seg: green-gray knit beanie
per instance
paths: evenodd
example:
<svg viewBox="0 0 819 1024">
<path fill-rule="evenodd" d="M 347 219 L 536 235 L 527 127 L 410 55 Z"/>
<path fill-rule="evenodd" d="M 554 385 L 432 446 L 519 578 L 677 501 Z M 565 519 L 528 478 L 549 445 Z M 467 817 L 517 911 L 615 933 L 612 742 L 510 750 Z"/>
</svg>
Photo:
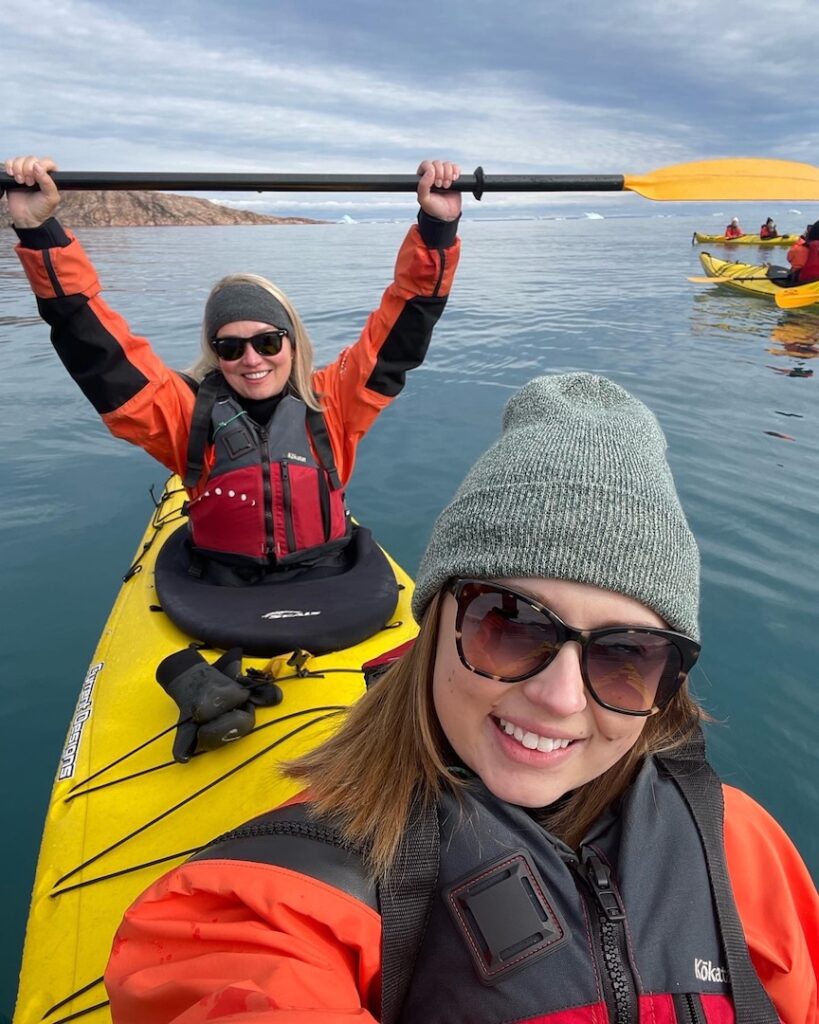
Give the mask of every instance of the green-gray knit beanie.
<svg viewBox="0 0 819 1024">
<path fill-rule="evenodd" d="M 666 458 L 666 440 L 656 418 L 646 406 L 610 380 L 583 372 L 535 378 L 522 388 L 506 405 L 501 436 L 474 464 L 452 500 L 437 519 L 417 575 L 412 609 L 418 622 L 430 600 L 450 577 L 540 577 L 577 581 L 633 597 L 661 616 L 671 628 L 698 640 L 699 552 L 680 504 Z"/>
</svg>

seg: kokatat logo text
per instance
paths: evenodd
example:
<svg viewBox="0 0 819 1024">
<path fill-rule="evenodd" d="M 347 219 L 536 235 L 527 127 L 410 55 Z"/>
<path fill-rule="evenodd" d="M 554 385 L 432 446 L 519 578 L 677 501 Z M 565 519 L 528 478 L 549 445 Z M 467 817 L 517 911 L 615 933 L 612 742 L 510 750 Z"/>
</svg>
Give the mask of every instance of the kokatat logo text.
<svg viewBox="0 0 819 1024">
<path fill-rule="evenodd" d="M 702 981 L 724 983 L 728 981 L 727 971 L 724 967 L 714 966 L 710 960 L 706 960 L 695 958 L 695 975 L 698 980 Z"/>
</svg>

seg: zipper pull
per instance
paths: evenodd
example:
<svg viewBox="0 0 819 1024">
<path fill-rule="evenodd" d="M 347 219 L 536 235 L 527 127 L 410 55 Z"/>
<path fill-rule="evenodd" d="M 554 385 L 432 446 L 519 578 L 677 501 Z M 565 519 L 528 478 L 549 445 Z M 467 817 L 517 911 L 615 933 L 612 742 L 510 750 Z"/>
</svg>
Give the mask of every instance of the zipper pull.
<svg viewBox="0 0 819 1024">
<path fill-rule="evenodd" d="M 602 911 L 608 921 L 622 921 L 626 917 L 624 908 L 618 892 L 612 883 L 609 868 L 595 854 L 589 854 L 585 859 L 585 872 L 586 878 L 592 889 Z"/>
</svg>

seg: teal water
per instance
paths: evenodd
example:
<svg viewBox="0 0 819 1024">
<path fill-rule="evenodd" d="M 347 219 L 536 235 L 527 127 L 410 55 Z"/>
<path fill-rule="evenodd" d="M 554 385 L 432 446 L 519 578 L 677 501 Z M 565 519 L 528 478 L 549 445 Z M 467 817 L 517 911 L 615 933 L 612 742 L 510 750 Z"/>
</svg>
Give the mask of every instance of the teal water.
<svg viewBox="0 0 819 1024">
<path fill-rule="evenodd" d="M 693 229 L 713 230 L 710 215 L 651 216 L 659 208 L 646 203 L 643 219 L 463 222 L 464 254 L 456 286 L 423 367 L 411 375 L 406 390 L 364 439 L 349 499 L 355 513 L 410 572 L 416 567 L 432 521 L 476 455 L 496 436 L 503 405 L 517 387 L 538 373 L 584 369 L 609 375 L 648 403 L 665 427 L 679 490 L 703 553 L 703 657 L 693 676 L 693 687 L 717 722 L 707 730 L 713 760 L 726 779 L 761 800 L 793 837 L 815 875 L 819 873 L 819 756 L 814 740 L 819 610 L 819 360 L 786 345 L 819 343 L 819 313 L 779 311 L 774 305 L 685 281 L 701 271 L 690 241 Z M 165 474 L 141 452 L 109 437 L 58 362 L 12 250 L 13 233 L 0 231 L 0 372 L 3 384 L 0 527 L 5 670 L 0 681 L 1 756 L 8 838 L 0 853 L 5 923 L 0 940 L 0 1016 L 11 1011 L 42 820 L 65 731 L 96 641 L 151 510 L 148 488 Z M 230 271 L 253 270 L 279 281 L 301 310 L 323 362 L 352 341 L 387 280 L 404 224 L 302 227 L 111 229 L 79 232 L 99 268 L 108 299 L 177 368 L 192 362 L 203 302 L 212 281 Z M 784 262 L 784 252 L 743 247 L 728 258 Z M 774 212 L 782 230 L 800 230 L 806 220 Z"/>
</svg>

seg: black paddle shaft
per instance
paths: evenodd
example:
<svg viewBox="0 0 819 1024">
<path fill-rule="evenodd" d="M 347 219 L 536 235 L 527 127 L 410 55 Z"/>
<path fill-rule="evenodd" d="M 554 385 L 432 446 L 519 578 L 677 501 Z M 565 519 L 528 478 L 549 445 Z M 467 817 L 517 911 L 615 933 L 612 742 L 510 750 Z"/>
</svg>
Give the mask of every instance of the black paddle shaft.
<svg viewBox="0 0 819 1024">
<path fill-rule="evenodd" d="M 125 190 L 299 192 L 400 192 L 415 193 L 419 177 L 410 175 L 309 174 L 290 173 L 274 174 L 241 173 L 105 172 L 57 172 L 52 175 L 59 188 L 65 190 Z M 486 175 L 479 166 L 472 175 L 463 175 L 451 185 L 451 190 L 472 193 L 477 200 L 486 192 L 587 192 L 624 191 L 624 175 Z M 37 188 L 4 179 L 0 173 L 0 196 L 5 190 Z"/>
</svg>

